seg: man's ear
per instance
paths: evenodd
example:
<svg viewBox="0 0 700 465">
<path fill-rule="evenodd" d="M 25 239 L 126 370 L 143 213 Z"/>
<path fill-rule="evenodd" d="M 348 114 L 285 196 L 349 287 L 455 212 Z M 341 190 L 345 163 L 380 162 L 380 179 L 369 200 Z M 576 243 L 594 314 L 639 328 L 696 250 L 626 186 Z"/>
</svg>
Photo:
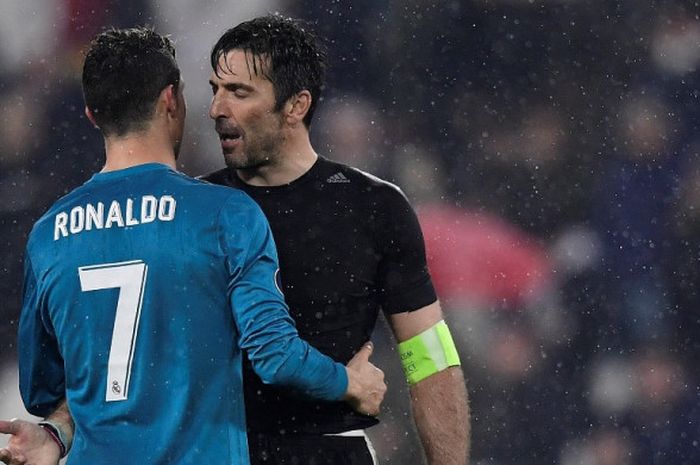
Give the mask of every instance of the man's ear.
<svg viewBox="0 0 700 465">
<path fill-rule="evenodd" d="M 177 111 L 179 103 L 178 102 L 177 90 L 175 85 L 171 84 L 166 87 L 161 93 L 161 97 L 164 102 L 166 111 L 171 114 L 175 114 Z"/>
<path fill-rule="evenodd" d="M 86 106 L 85 105 L 84 112 L 85 114 L 88 119 L 94 127 L 99 129 L 99 127 L 96 122 L 93 112 Z"/>
<path fill-rule="evenodd" d="M 310 108 L 312 101 L 312 96 L 308 90 L 303 90 L 290 98 L 285 106 L 285 115 L 287 123 L 291 125 L 295 125 L 303 121 Z"/>
</svg>

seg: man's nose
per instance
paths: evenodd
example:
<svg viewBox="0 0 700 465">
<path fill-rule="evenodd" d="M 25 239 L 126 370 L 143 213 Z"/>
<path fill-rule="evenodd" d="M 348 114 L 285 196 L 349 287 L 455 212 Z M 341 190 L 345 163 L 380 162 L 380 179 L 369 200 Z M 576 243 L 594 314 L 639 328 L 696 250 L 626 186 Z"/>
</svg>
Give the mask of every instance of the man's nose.
<svg viewBox="0 0 700 465">
<path fill-rule="evenodd" d="M 226 113 L 224 104 L 223 106 L 219 97 L 215 94 L 212 98 L 209 110 L 209 117 L 215 120 L 219 118 L 224 118 L 228 116 Z"/>
</svg>

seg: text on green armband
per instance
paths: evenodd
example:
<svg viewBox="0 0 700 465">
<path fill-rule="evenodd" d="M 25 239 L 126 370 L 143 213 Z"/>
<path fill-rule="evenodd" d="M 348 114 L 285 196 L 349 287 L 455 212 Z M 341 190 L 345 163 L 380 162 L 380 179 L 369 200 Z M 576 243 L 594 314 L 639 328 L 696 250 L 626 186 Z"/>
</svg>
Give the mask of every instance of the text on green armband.
<svg viewBox="0 0 700 465">
<path fill-rule="evenodd" d="M 442 320 L 435 325 L 423 332 L 398 344 L 402 364 L 407 381 L 412 385 L 426 378 L 451 366 L 459 366 L 460 362 L 458 354 L 448 327 L 445 322 Z"/>
</svg>

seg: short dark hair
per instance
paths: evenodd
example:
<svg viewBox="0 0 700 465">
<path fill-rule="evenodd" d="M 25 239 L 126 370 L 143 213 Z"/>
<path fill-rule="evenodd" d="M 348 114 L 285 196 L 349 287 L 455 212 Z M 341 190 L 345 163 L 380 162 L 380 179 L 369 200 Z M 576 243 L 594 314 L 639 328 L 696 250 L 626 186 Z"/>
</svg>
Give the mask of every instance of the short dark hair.
<svg viewBox="0 0 700 465">
<path fill-rule="evenodd" d="M 262 75 L 272 82 L 275 95 L 275 111 L 279 111 L 292 96 L 303 90 L 308 90 L 312 97 L 311 105 L 304 119 L 306 127 L 310 126 L 314 111 L 319 100 L 324 83 L 327 66 L 327 56 L 325 48 L 319 43 L 314 33 L 301 21 L 275 14 L 269 14 L 242 23 L 226 31 L 213 47 L 211 54 L 211 67 L 217 73 L 219 60 L 231 50 L 238 49 L 252 56 L 253 73 Z"/>
<path fill-rule="evenodd" d="M 146 124 L 153 116 L 156 101 L 162 90 L 169 85 L 174 85 L 177 90 L 180 80 L 180 72 L 175 57 L 175 46 L 169 38 L 157 34 L 151 27 L 137 27 L 128 29 L 111 29 L 98 34 L 91 42 L 84 61 L 82 81 L 85 104 L 92 112 L 96 122 L 105 136 L 111 135 L 122 136 L 127 133 L 144 129 Z"/>
</svg>

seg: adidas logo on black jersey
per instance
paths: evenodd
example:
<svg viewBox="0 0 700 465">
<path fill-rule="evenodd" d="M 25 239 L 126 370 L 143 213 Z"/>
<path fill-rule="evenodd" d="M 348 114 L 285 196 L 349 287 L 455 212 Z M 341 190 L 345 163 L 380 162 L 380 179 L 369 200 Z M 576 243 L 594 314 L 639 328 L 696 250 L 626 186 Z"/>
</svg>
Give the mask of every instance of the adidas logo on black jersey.
<svg viewBox="0 0 700 465">
<path fill-rule="evenodd" d="M 341 172 L 339 172 L 327 178 L 327 183 L 350 183 L 350 180 L 344 176 Z"/>
</svg>

